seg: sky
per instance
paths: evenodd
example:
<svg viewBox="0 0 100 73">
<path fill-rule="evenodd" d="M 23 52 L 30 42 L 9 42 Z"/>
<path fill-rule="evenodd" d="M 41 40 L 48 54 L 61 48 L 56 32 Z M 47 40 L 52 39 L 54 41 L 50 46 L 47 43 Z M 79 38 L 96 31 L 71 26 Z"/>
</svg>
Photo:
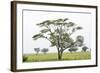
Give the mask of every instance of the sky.
<svg viewBox="0 0 100 73">
<path fill-rule="evenodd" d="M 28 10 L 24 10 L 23 13 L 23 52 L 24 54 L 31 53 L 35 53 L 34 48 L 40 48 L 40 49 L 44 48 L 48 48 L 49 50 L 49 52 L 57 52 L 57 49 L 54 47 L 50 47 L 50 42 L 47 40 L 43 39 L 33 40 L 32 36 L 38 33 L 41 28 L 35 24 L 37 24 L 40 23 L 46 20 L 50 20 L 62 18 L 68 18 L 69 20 L 70 21 L 75 23 L 79 26 L 83 27 L 83 29 L 75 32 L 72 37 L 74 38 L 78 35 L 80 35 L 84 36 L 84 44 L 90 48 L 91 48 L 91 41 L 92 43 L 91 38 L 92 40 L 91 36 L 92 36 L 91 30 L 92 32 L 91 19 L 91 13 L 87 13 L 67 12 L 68 11 L 64 12 L 58 12 L 46 11 L 42 11 Z"/>
</svg>

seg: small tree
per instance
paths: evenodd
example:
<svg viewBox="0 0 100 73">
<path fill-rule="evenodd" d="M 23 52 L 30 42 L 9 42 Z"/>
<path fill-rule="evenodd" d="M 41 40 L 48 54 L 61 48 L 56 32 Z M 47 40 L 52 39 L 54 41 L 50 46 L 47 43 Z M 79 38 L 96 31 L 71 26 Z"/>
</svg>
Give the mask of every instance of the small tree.
<svg viewBox="0 0 100 73">
<path fill-rule="evenodd" d="M 82 47 L 82 51 L 86 52 L 88 48 L 89 47 L 86 46 Z"/>
<path fill-rule="evenodd" d="M 72 53 L 73 52 L 75 52 L 79 49 L 77 48 L 73 47 L 67 50 Z"/>
<path fill-rule="evenodd" d="M 37 56 L 40 51 L 40 48 L 34 48 L 34 50 L 36 53 Z"/>
<path fill-rule="evenodd" d="M 49 51 L 48 48 L 44 48 L 40 51 L 43 52 L 45 54 Z"/>
</svg>

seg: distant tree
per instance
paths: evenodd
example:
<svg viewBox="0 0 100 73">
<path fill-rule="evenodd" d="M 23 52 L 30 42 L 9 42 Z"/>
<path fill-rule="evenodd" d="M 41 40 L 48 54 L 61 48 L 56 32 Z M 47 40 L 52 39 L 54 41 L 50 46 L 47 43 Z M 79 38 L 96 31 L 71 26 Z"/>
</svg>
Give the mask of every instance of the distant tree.
<svg viewBox="0 0 100 73">
<path fill-rule="evenodd" d="M 45 54 L 49 51 L 48 48 L 44 48 L 40 51 L 43 52 Z"/>
<path fill-rule="evenodd" d="M 40 51 L 40 48 L 34 48 L 34 50 L 36 53 L 37 56 Z"/>
<path fill-rule="evenodd" d="M 79 49 L 77 48 L 73 47 L 67 50 L 72 53 L 73 52 L 75 52 Z"/>
<path fill-rule="evenodd" d="M 82 51 L 86 52 L 88 48 L 89 47 L 86 46 L 82 47 Z"/>
</svg>

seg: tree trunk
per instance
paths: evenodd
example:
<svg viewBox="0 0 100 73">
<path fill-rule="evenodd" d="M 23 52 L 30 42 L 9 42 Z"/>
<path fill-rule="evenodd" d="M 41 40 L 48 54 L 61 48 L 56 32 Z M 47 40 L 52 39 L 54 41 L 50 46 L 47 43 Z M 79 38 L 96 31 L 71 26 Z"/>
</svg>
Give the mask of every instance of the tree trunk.
<svg viewBox="0 0 100 73">
<path fill-rule="evenodd" d="M 59 46 L 60 48 L 59 37 L 58 35 L 57 37 L 57 44 L 58 56 L 58 60 L 61 60 L 60 50 Z"/>
<path fill-rule="evenodd" d="M 61 44 L 60 46 L 59 36 L 58 38 L 57 36 L 57 44 L 58 56 L 58 60 L 62 60 L 62 56 L 63 50 L 62 51 L 63 48 L 60 49 Z"/>
<path fill-rule="evenodd" d="M 62 60 L 62 58 L 60 54 L 59 56 L 59 60 Z"/>
<path fill-rule="evenodd" d="M 58 60 L 62 59 L 61 58 L 60 55 L 60 51 L 58 47 L 57 49 L 58 51 Z"/>
<path fill-rule="evenodd" d="M 62 56 L 63 52 L 62 47 L 60 53 L 61 51 L 60 55 L 62 61 Z"/>
<path fill-rule="evenodd" d="M 58 60 L 62 60 L 62 56 L 63 52 L 62 50 L 60 51 L 59 49 L 58 54 Z"/>
<path fill-rule="evenodd" d="M 59 52 L 59 60 L 61 60 L 61 54 Z"/>
<path fill-rule="evenodd" d="M 61 59 L 62 61 L 62 56 L 63 52 L 61 49 Z"/>
</svg>

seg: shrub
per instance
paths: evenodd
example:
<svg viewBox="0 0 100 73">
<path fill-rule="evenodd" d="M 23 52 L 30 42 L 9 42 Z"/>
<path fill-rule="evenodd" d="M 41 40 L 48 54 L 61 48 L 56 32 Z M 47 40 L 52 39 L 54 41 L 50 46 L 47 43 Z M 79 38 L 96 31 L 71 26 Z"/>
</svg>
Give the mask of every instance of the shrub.
<svg viewBox="0 0 100 73">
<path fill-rule="evenodd" d="M 40 51 L 43 52 L 45 54 L 49 51 L 48 48 L 44 48 Z"/>
<path fill-rule="evenodd" d="M 23 62 L 27 61 L 28 58 L 25 56 L 23 56 Z"/>
</svg>

